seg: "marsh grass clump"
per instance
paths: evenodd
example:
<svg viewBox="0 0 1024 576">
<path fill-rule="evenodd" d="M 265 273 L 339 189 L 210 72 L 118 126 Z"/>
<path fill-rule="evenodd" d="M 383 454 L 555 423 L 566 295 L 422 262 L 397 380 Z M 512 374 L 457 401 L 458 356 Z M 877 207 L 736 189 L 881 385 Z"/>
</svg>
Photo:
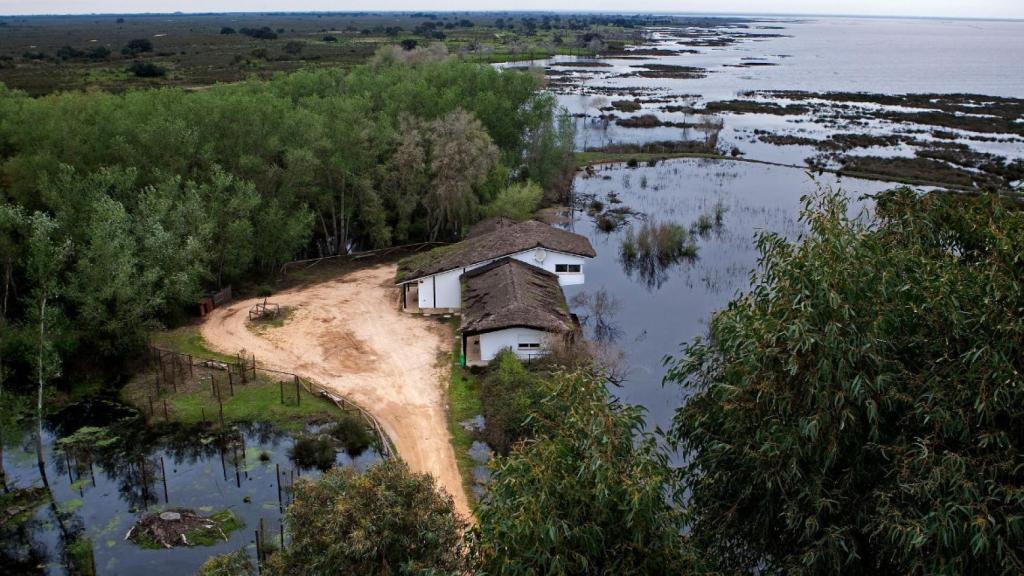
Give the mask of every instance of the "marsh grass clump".
<svg viewBox="0 0 1024 576">
<path fill-rule="evenodd" d="M 602 212 L 605 206 L 603 202 L 597 199 L 593 199 L 590 203 L 588 207 L 588 211 L 596 214 Z"/>
<path fill-rule="evenodd" d="M 334 443 L 329 437 L 313 436 L 307 436 L 297 439 L 295 445 L 289 449 L 289 456 L 298 465 L 305 468 L 316 468 L 322 471 L 330 469 L 335 462 L 337 452 Z"/>
<path fill-rule="evenodd" d="M 621 263 L 628 276 L 636 272 L 647 285 L 653 287 L 660 286 L 667 278 L 666 269 L 684 260 L 696 258 L 698 252 L 698 248 L 691 235 L 684 226 L 674 223 L 660 223 L 647 221 L 636 231 L 630 228 L 621 242 L 619 255 Z"/>
<path fill-rule="evenodd" d="M 692 232 L 698 235 L 705 236 L 714 228 L 714 222 L 712 216 L 705 214 L 701 214 L 691 227 Z"/>
<path fill-rule="evenodd" d="M 330 429 L 330 436 L 338 441 L 348 454 L 355 456 L 367 449 L 373 442 L 373 438 L 363 417 L 357 412 L 345 412 Z"/>
<path fill-rule="evenodd" d="M 202 565 L 197 573 L 197 576 L 255 576 L 259 573 L 257 568 L 248 555 L 245 549 L 241 549 L 234 552 L 212 556 Z"/>
</svg>

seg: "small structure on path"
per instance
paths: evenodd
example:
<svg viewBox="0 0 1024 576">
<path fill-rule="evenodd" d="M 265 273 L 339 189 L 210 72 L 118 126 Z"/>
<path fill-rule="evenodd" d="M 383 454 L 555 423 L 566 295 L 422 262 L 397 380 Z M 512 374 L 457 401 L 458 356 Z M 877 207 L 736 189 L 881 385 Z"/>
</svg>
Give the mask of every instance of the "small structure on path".
<svg viewBox="0 0 1024 576">
<path fill-rule="evenodd" d="M 251 307 L 249 311 L 249 321 L 256 321 L 276 318 L 280 313 L 280 306 L 275 303 L 269 303 L 265 297 L 262 302 L 258 302 Z"/>
<path fill-rule="evenodd" d="M 528 360 L 545 355 L 559 338 L 567 338 L 577 330 L 578 324 L 568 309 L 557 274 L 522 262 L 514 258 L 505 257 L 463 274 L 461 334 L 464 365 L 473 366 L 487 365 L 502 349 L 510 349 L 519 357 Z"/>
</svg>

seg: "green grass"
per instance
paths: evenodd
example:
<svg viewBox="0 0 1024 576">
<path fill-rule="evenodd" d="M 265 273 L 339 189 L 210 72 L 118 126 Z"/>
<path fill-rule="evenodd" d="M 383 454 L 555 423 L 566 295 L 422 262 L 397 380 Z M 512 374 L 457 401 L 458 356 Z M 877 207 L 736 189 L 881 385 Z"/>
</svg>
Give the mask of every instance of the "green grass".
<svg viewBox="0 0 1024 576">
<path fill-rule="evenodd" d="M 230 396 L 225 374 L 217 382 L 223 397 L 224 422 L 268 421 L 285 430 L 301 430 L 308 421 L 324 418 L 338 418 L 342 412 L 331 403 L 302 389 L 300 393 L 300 404 L 295 406 L 295 385 L 286 381 L 284 386 L 286 405 L 281 405 L 280 386 L 278 382 L 261 376 L 254 382 L 234 385 L 234 395 Z M 210 386 L 200 389 L 166 395 L 173 420 L 188 424 L 194 424 L 202 421 L 204 408 L 207 421 L 219 423 L 219 408 Z"/>
<path fill-rule="evenodd" d="M 464 429 L 459 423 L 482 414 L 479 378 L 460 364 L 461 348 L 461 338 L 456 337 L 451 357 L 451 367 L 448 394 L 449 408 L 448 421 L 452 442 L 460 472 L 467 495 L 472 501 L 473 470 L 477 463 L 469 456 L 468 451 L 476 438 L 473 433 Z M 457 319 L 453 319 L 452 326 L 457 327 Z M 457 330 L 452 331 L 457 334 Z"/>
<path fill-rule="evenodd" d="M 13 526 L 25 522 L 36 508 L 46 502 L 48 496 L 46 490 L 40 487 L 31 487 L 33 488 L 14 489 L 9 492 L 0 494 L 0 527 L 9 524 Z"/>
<path fill-rule="evenodd" d="M 197 325 L 180 327 L 173 330 L 158 332 L 151 335 L 150 340 L 155 346 L 194 356 L 214 359 L 226 362 L 235 362 L 238 358 L 216 352 L 208 348 L 205 341 L 200 333 Z"/>
<path fill-rule="evenodd" d="M 212 514 L 209 519 L 215 523 L 215 528 L 199 528 L 188 531 L 185 534 L 190 546 L 211 546 L 222 541 L 221 531 L 226 535 L 245 526 L 244 522 L 229 510 L 226 509 Z"/>
<path fill-rule="evenodd" d="M 631 153 L 601 152 L 577 152 L 575 155 L 578 167 L 582 168 L 589 165 L 598 164 L 622 162 L 634 160 L 643 165 L 652 160 L 662 160 L 672 158 L 695 158 L 730 159 L 720 154 L 687 152 L 667 153 Z"/>
<path fill-rule="evenodd" d="M 76 538 L 66 546 L 66 551 L 69 563 L 74 567 L 75 573 L 84 576 L 91 576 L 95 575 L 92 544 L 91 540 L 87 537 L 83 535 Z"/>
</svg>

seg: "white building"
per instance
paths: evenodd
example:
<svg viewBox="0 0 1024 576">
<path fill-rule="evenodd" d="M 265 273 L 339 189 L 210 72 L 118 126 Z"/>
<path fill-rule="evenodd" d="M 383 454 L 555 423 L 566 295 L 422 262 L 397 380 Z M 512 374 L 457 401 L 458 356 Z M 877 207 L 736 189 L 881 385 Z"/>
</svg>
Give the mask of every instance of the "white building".
<svg viewBox="0 0 1024 576">
<path fill-rule="evenodd" d="M 468 272 L 491 263 L 501 258 L 510 258 L 554 274 L 561 286 L 583 284 L 585 262 L 597 255 L 586 237 L 533 220 L 517 223 L 502 219 L 493 219 L 474 229 L 464 241 L 405 259 L 399 265 L 397 281 L 402 290 L 402 307 L 405 311 L 430 313 L 458 311 L 463 305 L 461 278 Z"/>
<path fill-rule="evenodd" d="M 506 257 L 466 272 L 463 278 L 463 293 L 461 331 L 464 365 L 473 366 L 487 365 L 502 349 L 509 349 L 521 358 L 528 360 L 544 355 L 562 338 L 570 337 L 578 327 L 575 318 L 569 313 L 560 283 L 561 278 L 554 273 L 510 257 Z"/>
</svg>

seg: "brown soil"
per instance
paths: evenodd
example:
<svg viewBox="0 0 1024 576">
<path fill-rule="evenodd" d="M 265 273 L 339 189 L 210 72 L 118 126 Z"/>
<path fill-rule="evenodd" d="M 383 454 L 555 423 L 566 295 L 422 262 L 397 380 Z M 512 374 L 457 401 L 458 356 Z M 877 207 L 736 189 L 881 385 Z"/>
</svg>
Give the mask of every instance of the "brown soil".
<svg viewBox="0 0 1024 576">
<path fill-rule="evenodd" d="M 445 387 L 448 367 L 445 359 L 452 346 L 450 331 L 438 322 L 401 313 L 398 308 L 398 290 L 393 284 L 396 264 L 383 264 L 346 273 L 341 277 L 286 290 L 270 297 L 268 301 L 296 308 L 286 324 L 262 335 L 253 333 L 246 327 L 247 311 L 257 299 L 237 301 L 214 311 L 202 326 L 202 335 L 212 348 L 231 354 L 242 348 L 255 355 L 260 366 L 299 373 L 360 404 L 376 417 L 412 471 L 430 473 L 453 498 L 457 510 L 468 518 L 470 511 L 448 432 Z"/>
</svg>

